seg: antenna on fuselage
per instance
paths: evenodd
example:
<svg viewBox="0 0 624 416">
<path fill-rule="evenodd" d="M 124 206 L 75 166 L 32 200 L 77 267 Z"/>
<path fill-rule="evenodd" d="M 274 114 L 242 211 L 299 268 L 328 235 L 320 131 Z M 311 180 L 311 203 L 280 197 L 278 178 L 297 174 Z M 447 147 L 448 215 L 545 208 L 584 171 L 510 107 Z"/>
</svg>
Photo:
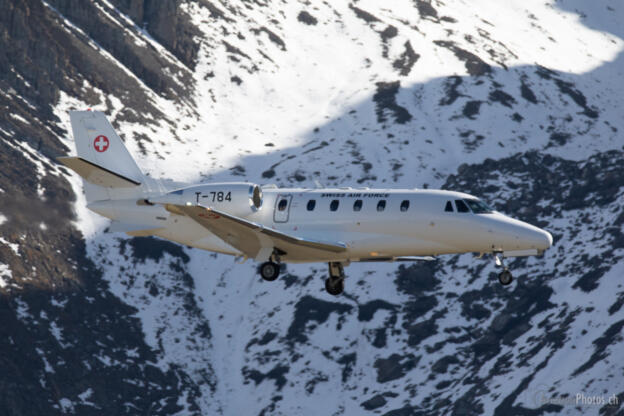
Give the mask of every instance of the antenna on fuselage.
<svg viewBox="0 0 624 416">
<path fill-rule="evenodd" d="M 321 189 L 325 188 L 325 187 L 320 181 L 315 179 L 314 182 L 315 185 L 317 189 Z"/>
</svg>

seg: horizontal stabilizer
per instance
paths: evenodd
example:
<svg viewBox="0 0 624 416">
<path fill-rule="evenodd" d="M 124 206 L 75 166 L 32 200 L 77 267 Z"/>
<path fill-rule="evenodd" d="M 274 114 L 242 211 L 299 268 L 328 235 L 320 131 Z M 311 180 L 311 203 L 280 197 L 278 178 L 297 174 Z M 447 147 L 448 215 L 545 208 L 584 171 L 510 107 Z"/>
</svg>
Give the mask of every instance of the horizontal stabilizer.
<svg viewBox="0 0 624 416">
<path fill-rule="evenodd" d="M 90 183 L 104 187 L 117 188 L 129 188 L 139 186 L 141 183 L 113 172 L 85 159 L 78 157 L 58 157 L 57 160 L 80 175 L 85 180 Z"/>
</svg>

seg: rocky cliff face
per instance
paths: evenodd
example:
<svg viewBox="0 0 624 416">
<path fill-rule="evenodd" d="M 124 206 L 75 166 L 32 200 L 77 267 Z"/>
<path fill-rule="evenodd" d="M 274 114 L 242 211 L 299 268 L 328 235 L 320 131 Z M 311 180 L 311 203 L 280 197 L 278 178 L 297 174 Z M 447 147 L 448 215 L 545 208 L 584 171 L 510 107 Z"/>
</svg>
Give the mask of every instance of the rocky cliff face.
<svg viewBox="0 0 624 416">
<path fill-rule="evenodd" d="M 520 5 L 415 1 L 384 5 L 362 1 L 335 5 L 293 2 L 163 1 L 120 0 L 0 2 L 0 189 L 0 414 L 388 414 L 618 414 L 624 395 L 621 355 L 624 255 L 622 83 L 623 10 L 617 1 L 598 5 L 567 0 L 526 8 Z M 73 151 L 66 111 L 89 106 L 106 112 L 147 174 L 179 180 L 242 180 L 311 187 L 316 179 L 327 185 L 386 187 L 430 186 L 464 191 L 483 197 L 501 211 L 551 231 L 556 242 L 544 257 L 513 260 L 516 282 L 506 289 L 496 284 L 493 262 L 466 255 L 442 257 L 434 263 L 401 266 L 386 264 L 349 266 L 346 295 L 332 299 L 321 290 L 326 266 L 288 266 L 284 277 L 272 284 L 260 281 L 253 266 L 152 238 L 133 238 L 107 232 L 105 223 L 85 212 L 79 180 L 53 159 Z M 615 402 L 579 400 L 577 394 Z"/>
<path fill-rule="evenodd" d="M 178 391 L 185 378 L 173 369 L 155 367 L 155 352 L 145 344 L 139 320 L 133 316 L 136 309 L 111 295 L 98 267 L 87 257 L 83 235 L 75 228 L 74 191 L 66 178 L 67 171 L 56 164 L 54 157 L 67 153 L 70 149 L 58 139 L 67 132 L 53 111 L 63 94 L 93 106 L 117 98 L 130 110 L 119 119 L 144 120 L 142 114 L 161 115 L 161 111 L 151 103 L 150 94 L 184 99 L 188 92 L 183 82 L 189 79 L 197 49 L 192 38 L 197 32 L 177 5 L 134 4 L 120 5 L 139 12 L 132 21 L 123 20 L 103 3 L 72 2 L 8 1 L 1 4 L 0 105 L 5 109 L 0 116 L 0 204 L 1 220 L 2 306 L 0 400 L 0 414 L 123 414 L 141 409 L 149 413 L 173 414 L 178 408 Z M 136 42 L 136 36 L 146 27 L 153 28 L 154 36 L 163 40 L 161 50 Z M 124 65 L 112 65 L 106 54 L 113 56 Z"/>
</svg>

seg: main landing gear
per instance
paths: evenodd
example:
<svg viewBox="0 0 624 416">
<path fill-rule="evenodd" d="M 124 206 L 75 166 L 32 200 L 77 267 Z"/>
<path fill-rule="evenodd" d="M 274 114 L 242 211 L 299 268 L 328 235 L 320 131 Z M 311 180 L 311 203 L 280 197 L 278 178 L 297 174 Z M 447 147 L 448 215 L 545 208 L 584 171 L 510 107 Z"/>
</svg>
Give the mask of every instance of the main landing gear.
<svg viewBox="0 0 624 416">
<path fill-rule="evenodd" d="M 268 261 L 261 264 L 258 270 L 262 278 L 267 281 L 273 281 L 277 279 L 280 273 L 280 256 L 285 254 L 278 249 L 274 249 Z"/>
<path fill-rule="evenodd" d="M 495 260 L 496 266 L 503 267 L 503 271 L 498 275 L 498 279 L 500 283 L 504 286 L 511 284 L 513 280 L 513 277 L 508 267 L 504 263 L 503 257 L 502 253 L 494 253 Z"/>
<path fill-rule="evenodd" d="M 344 267 L 342 262 L 329 262 L 329 276 L 325 281 L 325 288 L 328 293 L 334 296 L 340 295 L 344 290 Z M 261 264 L 258 269 L 259 273 L 264 280 L 269 281 L 273 281 L 277 279 L 280 273 L 279 256 L 275 255 L 268 261 Z"/>
<path fill-rule="evenodd" d="M 343 265 L 338 262 L 329 262 L 329 277 L 325 281 L 325 288 L 328 293 L 335 296 L 339 295 L 343 292 L 344 288 L 344 278 L 345 278 Z"/>
<path fill-rule="evenodd" d="M 273 281 L 277 279 L 279 275 L 280 271 L 280 265 L 277 263 L 272 261 L 268 261 L 261 264 L 259 268 L 259 271 L 262 278 L 267 281 Z"/>
</svg>

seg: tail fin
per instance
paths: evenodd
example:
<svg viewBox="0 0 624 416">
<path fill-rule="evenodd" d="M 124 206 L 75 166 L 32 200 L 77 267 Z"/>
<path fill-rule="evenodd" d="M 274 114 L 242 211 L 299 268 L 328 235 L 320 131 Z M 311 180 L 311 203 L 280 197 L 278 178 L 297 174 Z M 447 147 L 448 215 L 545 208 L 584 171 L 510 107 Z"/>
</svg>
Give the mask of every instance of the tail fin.
<svg viewBox="0 0 624 416">
<path fill-rule="evenodd" d="M 137 195 L 141 184 L 144 180 L 144 176 L 122 141 L 108 121 L 104 113 L 95 111 L 70 111 L 70 119 L 78 157 L 63 157 L 58 160 L 78 173 L 85 181 L 85 191 L 88 203 L 96 200 L 126 198 Z"/>
</svg>

